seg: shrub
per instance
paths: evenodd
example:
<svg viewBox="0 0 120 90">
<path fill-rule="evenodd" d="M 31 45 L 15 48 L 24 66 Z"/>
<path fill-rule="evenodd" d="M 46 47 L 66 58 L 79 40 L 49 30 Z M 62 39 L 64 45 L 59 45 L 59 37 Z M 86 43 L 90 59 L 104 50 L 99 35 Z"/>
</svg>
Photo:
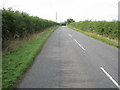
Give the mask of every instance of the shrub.
<svg viewBox="0 0 120 90">
<path fill-rule="evenodd" d="M 116 21 L 106 22 L 108 21 L 89 21 L 85 20 L 87 21 L 83 21 L 72 23 L 70 25 L 76 28 L 86 31 L 90 32 L 94 32 L 98 34 L 106 36 L 112 38 L 118 38 L 118 34 L 119 36 L 118 31 L 118 22 Z"/>
<path fill-rule="evenodd" d="M 23 37 L 28 34 L 34 33 L 40 31 L 42 31 L 46 28 L 52 26 L 56 24 L 57 23 L 49 20 L 42 19 L 38 17 L 31 16 L 24 12 L 14 11 L 10 9 L 9 10 L 3 9 L 2 12 L 2 35 L 3 41 L 10 39 L 10 38 Z"/>
</svg>

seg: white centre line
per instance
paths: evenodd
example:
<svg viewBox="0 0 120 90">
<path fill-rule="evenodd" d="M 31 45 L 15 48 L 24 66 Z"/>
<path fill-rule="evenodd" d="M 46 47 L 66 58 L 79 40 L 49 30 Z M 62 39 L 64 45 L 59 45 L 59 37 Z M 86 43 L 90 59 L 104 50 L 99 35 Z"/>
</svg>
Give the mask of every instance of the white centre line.
<svg viewBox="0 0 120 90">
<path fill-rule="evenodd" d="M 74 40 L 85 52 L 85 48 L 83 48 L 83 47 L 78 41 L 74 39 Z"/>
<path fill-rule="evenodd" d="M 120 90 L 120 87 L 118 83 L 111 77 L 103 67 L 100 67 L 100 68 L 107 76 L 118 88 Z"/>
<path fill-rule="evenodd" d="M 67 34 L 71 37 L 72 39 L 72 35 L 71 34 Z"/>
</svg>

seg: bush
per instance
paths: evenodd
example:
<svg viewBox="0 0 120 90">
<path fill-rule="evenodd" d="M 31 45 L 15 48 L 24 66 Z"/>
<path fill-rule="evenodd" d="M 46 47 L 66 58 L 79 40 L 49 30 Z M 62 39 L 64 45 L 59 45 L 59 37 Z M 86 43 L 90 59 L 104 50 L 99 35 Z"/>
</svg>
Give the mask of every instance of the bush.
<svg viewBox="0 0 120 90">
<path fill-rule="evenodd" d="M 56 24 L 55 22 L 39 18 L 39 17 L 30 16 L 26 13 L 24 12 L 14 11 L 10 9 L 9 10 L 3 9 L 2 12 L 2 35 L 3 41 L 10 39 L 10 38 L 23 37 L 28 34 L 34 33 L 40 31 L 42 31 L 46 28 L 52 26 Z"/>
<path fill-rule="evenodd" d="M 83 21 L 72 23 L 70 25 L 76 28 L 86 31 L 90 32 L 94 32 L 98 34 L 106 36 L 115 39 L 113 38 L 118 38 L 118 34 L 119 36 L 118 31 L 118 22 L 116 21 L 106 22 L 108 21 L 89 21 L 85 20 L 87 21 Z"/>
</svg>

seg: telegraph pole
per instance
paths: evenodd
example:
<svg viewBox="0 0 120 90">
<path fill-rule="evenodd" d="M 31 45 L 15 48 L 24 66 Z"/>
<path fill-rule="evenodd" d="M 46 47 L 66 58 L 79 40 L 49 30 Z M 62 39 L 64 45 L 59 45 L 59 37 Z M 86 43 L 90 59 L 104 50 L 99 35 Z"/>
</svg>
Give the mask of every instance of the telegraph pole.
<svg viewBox="0 0 120 90">
<path fill-rule="evenodd" d="M 56 13 L 56 23 L 57 21 L 57 11 Z"/>
</svg>

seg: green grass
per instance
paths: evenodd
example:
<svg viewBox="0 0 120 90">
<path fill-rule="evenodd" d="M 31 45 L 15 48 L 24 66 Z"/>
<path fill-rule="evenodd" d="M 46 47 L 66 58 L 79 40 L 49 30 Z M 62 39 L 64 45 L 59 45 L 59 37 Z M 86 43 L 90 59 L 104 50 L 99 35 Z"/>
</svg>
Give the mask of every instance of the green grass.
<svg viewBox="0 0 120 90">
<path fill-rule="evenodd" d="M 49 37 L 54 30 L 58 28 L 58 26 L 53 26 L 55 27 L 50 28 L 47 30 L 46 30 L 38 35 L 34 36 L 35 37 L 31 39 L 26 42 L 25 43 L 24 45 L 17 50 L 7 55 L 3 56 L 3 60 L 2 64 L 3 66 L 2 70 L 3 68 L 2 77 L 3 75 L 2 80 L 3 80 L 2 83 L 2 85 L 3 83 L 2 88 L 7 88 L 7 90 L 15 88 L 17 84 L 22 77 L 25 72 L 27 69 L 33 62 L 37 54 L 39 53 L 48 37 Z"/>
<path fill-rule="evenodd" d="M 114 41 L 102 36 L 97 35 L 93 33 L 88 32 L 78 29 L 75 28 L 71 26 L 68 27 L 74 30 L 84 34 L 97 40 L 99 40 L 105 43 L 116 47 L 119 48 L 120 46 L 119 46 L 117 41 Z"/>
</svg>

